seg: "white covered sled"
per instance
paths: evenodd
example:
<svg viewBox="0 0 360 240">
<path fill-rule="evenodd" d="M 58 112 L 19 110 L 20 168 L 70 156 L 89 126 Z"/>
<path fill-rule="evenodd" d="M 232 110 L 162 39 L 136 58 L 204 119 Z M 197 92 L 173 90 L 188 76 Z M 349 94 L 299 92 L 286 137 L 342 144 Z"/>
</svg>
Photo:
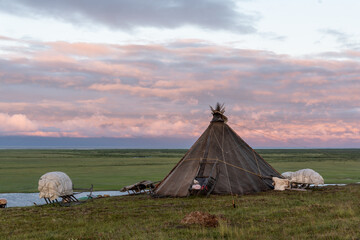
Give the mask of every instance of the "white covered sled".
<svg viewBox="0 0 360 240">
<path fill-rule="evenodd" d="M 288 172 L 281 174 L 285 177 L 290 180 L 291 183 L 295 184 L 299 184 L 309 186 L 310 184 L 316 186 L 324 184 L 324 180 L 322 176 L 318 173 L 315 171 L 311 169 L 302 169 L 295 172 Z"/>
<path fill-rule="evenodd" d="M 62 172 L 48 172 L 40 177 L 38 185 L 39 195 L 40 198 L 44 198 L 47 203 L 50 203 L 55 201 L 59 198 L 67 199 L 69 201 L 77 201 L 77 200 L 73 195 L 73 185 L 71 180 L 69 176 L 66 174 Z"/>
<path fill-rule="evenodd" d="M 316 186 L 324 184 L 324 180 L 322 176 L 318 173 L 315 171 L 311 169 L 302 169 L 295 172 L 286 172 L 282 173 L 282 176 L 286 178 L 285 179 L 275 178 L 273 178 L 274 186 L 275 190 L 296 189 L 301 189 L 306 188 L 312 185 Z"/>
</svg>

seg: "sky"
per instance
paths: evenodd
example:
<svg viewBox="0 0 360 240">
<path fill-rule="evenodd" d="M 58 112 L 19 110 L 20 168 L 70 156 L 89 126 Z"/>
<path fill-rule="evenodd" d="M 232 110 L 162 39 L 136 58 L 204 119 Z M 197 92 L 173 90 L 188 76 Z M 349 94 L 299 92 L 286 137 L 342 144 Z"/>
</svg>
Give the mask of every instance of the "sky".
<svg viewBox="0 0 360 240">
<path fill-rule="evenodd" d="M 66 0 L 58 1 L 36 0 L 0 0 L 0 134 L 1 142 L 18 137 L 24 139 L 44 139 L 55 138 L 65 142 L 69 139 L 126 139 L 141 148 L 147 138 L 146 148 L 153 140 L 157 147 L 173 147 L 175 143 L 188 148 L 199 137 L 211 120 L 210 105 L 214 106 L 218 102 L 225 104 L 228 123 L 239 135 L 253 147 L 295 148 L 334 147 L 360 148 L 360 31 L 358 27 L 360 2 L 353 0 L 305 0 L 299 1 L 277 0 L 105 0 L 101 1 L 85 0 Z"/>
</svg>

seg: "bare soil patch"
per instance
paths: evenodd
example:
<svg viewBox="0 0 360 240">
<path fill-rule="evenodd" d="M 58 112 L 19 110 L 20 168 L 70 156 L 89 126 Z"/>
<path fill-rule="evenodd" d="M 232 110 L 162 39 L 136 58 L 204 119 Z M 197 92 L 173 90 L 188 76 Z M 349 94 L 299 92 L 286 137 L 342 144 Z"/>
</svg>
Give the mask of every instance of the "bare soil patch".
<svg viewBox="0 0 360 240">
<path fill-rule="evenodd" d="M 200 225 L 206 227 L 217 227 L 219 224 L 219 218 L 215 215 L 205 212 L 196 211 L 188 214 L 181 220 L 181 224 L 188 225 Z"/>
</svg>

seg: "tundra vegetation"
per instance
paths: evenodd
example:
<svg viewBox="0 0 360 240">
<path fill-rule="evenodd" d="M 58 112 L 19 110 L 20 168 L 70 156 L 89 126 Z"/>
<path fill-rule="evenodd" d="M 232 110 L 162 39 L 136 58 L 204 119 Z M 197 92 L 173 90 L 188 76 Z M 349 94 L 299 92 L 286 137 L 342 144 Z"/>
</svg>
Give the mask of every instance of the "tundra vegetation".
<svg viewBox="0 0 360 240">
<path fill-rule="evenodd" d="M 351 183 L 346 186 L 331 186 L 316 188 L 306 192 L 294 191 L 270 191 L 244 196 L 222 196 L 175 198 L 153 198 L 147 195 L 125 196 L 94 199 L 82 204 L 69 207 L 51 206 L 52 205 L 0 209 L 0 239 L 360 239 L 360 211 L 359 205 L 360 193 L 360 173 L 360 150 L 355 149 L 289 150 L 267 150 L 256 150 L 275 168 L 280 172 L 297 170 L 303 168 L 312 168 L 321 174 L 327 183 Z M 0 192 L 36 192 L 38 179 L 43 173 L 51 171 L 64 171 L 71 177 L 75 186 L 85 187 L 92 183 L 96 190 L 117 190 L 124 186 L 144 179 L 161 180 L 180 159 L 186 150 L 0 150 Z M 208 227 L 195 224 L 186 225 L 181 222 L 186 215 L 196 211 L 205 212 L 216 216 L 219 222 L 216 227 Z M 234 199 L 236 208 L 231 204 Z"/>
<path fill-rule="evenodd" d="M 270 191 L 244 196 L 234 197 L 237 208 L 232 208 L 232 196 L 221 196 L 178 198 L 152 198 L 147 195 L 125 196 L 95 199 L 82 204 L 70 207 L 42 206 L 0 209 L 0 239 L 360 239 L 360 210 L 359 206 L 360 184 L 351 184 L 346 186 L 329 186 L 306 192 L 292 191 Z M 216 227 L 206 227 L 199 225 L 185 225 L 180 222 L 186 215 L 195 211 L 206 212 L 217 216 L 220 224 Z"/>
<path fill-rule="evenodd" d="M 182 149 L 176 150 L 120 150 L 0 150 L 0 192 L 37 192 L 38 180 L 44 173 L 54 171 L 61 171 L 69 175 L 76 187 L 88 187 L 93 183 L 95 190 L 118 190 L 122 187 L 145 179 L 155 181 L 163 179 L 187 151 Z M 256 151 L 277 170 L 281 173 L 287 171 L 295 171 L 305 168 L 312 168 L 323 176 L 326 183 L 353 183 L 360 182 L 360 149 L 261 149 Z"/>
</svg>

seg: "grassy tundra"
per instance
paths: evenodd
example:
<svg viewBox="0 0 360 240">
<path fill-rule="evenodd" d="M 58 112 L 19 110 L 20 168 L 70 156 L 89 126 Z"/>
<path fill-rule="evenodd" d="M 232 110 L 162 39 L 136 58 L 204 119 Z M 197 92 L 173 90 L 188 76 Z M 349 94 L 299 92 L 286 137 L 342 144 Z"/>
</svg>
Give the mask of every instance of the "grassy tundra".
<svg viewBox="0 0 360 240">
<path fill-rule="evenodd" d="M 0 239 L 360 239 L 360 209 L 359 205 L 360 193 L 360 184 L 351 184 L 344 187 L 334 186 L 320 188 L 305 192 L 293 191 L 278 192 L 270 191 L 234 198 L 237 208 L 232 208 L 232 196 L 221 196 L 178 198 L 165 198 L 155 199 L 145 195 L 116 197 L 96 199 L 72 207 L 42 206 L 0 209 Z M 77 187 L 86 187 L 92 182 L 97 190 L 116 190 L 123 186 L 144 179 L 161 180 L 182 156 L 186 150 L 4 150 L 0 150 L 0 192 L 36 192 L 38 177 L 49 171 L 64 171 L 70 176 Z M 343 183 L 360 182 L 360 149 L 338 150 L 257 150 L 260 154 L 280 172 L 312 167 L 322 175 L 327 183 Z M 184 225 L 180 223 L 185 215 L 194 211 L 208 212 L 215 215 L 220 219 L 219 226 L 214 228 L 203 227 L 196 225 Z"/>
<path fill-rule="evenodd" d="M 44 173 L 51 171 L 62 171 L 68 174 L 76 187 L 87 187 L 93 183 L 95 190 L 118 190 L 123 186 L 146 179 L 154 181 L 161 180 L 183 156 L 186 150 L 0 150 L 0 192 L 36 192 L 38 180 Z M 353 183 L 360 182 L 360 149 L 335 149 L 319 150 L 305 149 L 301 150 L 257 150 L 271 165 L 281 173 L 285 171 L 293 171 L 305 168 L 311 168 L 320 173 L 324 178 L 326 183 Z"/>
<path fill-rule="evenodd" d="M 42 206 L 0 209 L 0 239 L 265 239 L 360 239 L 360 210 L 359 206 L 360 192 L 360 184 L 353 184 L 342 187 L 332 186 L 321 188 L 306 192 L 292 191 L 277 192 L 273 191 L 262 192 L 257 194 L 235 197 L 236 209 L 232 208 L 232 196 L 216 196 L 192 198 L 165 198 L 155 199 L 145 195 L 116 197 L 97 199 L 73 207 Z M 195 225 L 184 225 L 180 223 L 183 217 L 193 211 L 209 212 L 221 218 L 219 226 L 214 228 Z"/>
</svg>

